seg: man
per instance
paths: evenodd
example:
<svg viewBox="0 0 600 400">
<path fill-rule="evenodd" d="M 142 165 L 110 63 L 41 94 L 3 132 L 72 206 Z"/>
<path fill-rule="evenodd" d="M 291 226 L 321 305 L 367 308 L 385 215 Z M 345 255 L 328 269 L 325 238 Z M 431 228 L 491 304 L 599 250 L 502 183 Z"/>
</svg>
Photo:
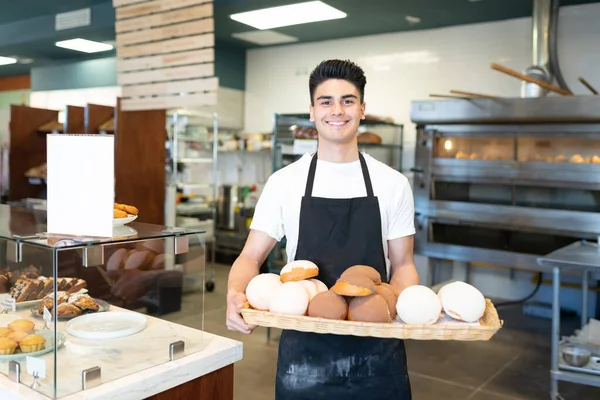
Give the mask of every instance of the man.
<svg viewBox="0 0 600 400">
<path fill-rule="evenodd" d="M 319 267 L 319 278 L 330 288 L 342 272 L 350 266 L 359 264 L 372 266 L 399 291 L 419 283 L 413 257 L 414 211 L 412 192 L 406 178 L 398 172 L 358 150 L 357 131 L 361 119 L 365 118 L 364 90 L 366 79 L 361 68 L 349 61 L 331 60 L 320 63 L 310 75 L 309 90 L 311 98 L 310 117 L 318 132 L 318 150 L 314 155 L 306 154 L 299 160 L 273 174 L 266 184 L 257 204 L 246 245 L 230 270 L 228 288 L 227 327 L 248 334 L 256 327 L 246 325 L 239 313 L 246 299 L 244 293 L 248 282 L 259 273 L 259 268 L 277 242 L 286 236 L 288 261 L 300 259 L 314 261 Z M 375 400 L 410 399 L 411 395 L 403 340 L 337 335 L 326 335 L 284 330 L 280 337 L 275 398 L 283 400 L 308 399 L 312 400 L 363 399 Z"/>
</svg>

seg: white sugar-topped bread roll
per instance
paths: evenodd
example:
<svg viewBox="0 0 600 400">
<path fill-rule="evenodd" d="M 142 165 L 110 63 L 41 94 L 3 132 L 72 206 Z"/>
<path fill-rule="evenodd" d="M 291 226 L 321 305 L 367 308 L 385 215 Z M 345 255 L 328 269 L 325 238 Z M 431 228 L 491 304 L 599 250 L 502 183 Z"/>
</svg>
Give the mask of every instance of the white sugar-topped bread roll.
<svg viewBox="0 0 600 400">
<path fill-rule="evenodd" d="M 438 297 L 440 298 L 444 312 L 454 319 L 466 322 L 476 322 L 483 316 L 486 306 L 485 298 L 481 292 L 473 286 L 465 282 L 457 281 L 448 284 L 442 287 L 438 293 Z"/>
<path fill-rule="evenodd" d="M 283 267 L 280 273 L 281 281 L 283 283 L 291 281 L 300 281 L 306 279 L 312 278 L 318 275 L 319 270 L 316 264 L 310 261 L 306 260 L 297 260 L 289 263 Z"/>
<path fill-rule="evenodd" d="M 275 313 L 282 314 L 305 315 L 309 304 L 309 296 L 304 286 L 297 282 L 291 281 L 282 284 L 277 290 L 271 298 L 269 307 L 269 311 Z"/>
<path fill-rule="evenodd" d="M 436 323 L 441 313 L 442 307 L 441 301 L 434 291 L 428 287 L 420 285 L 414 285 L 406 288 L 399 295 L 396 305 L 396 310 L 399 318 L 407 324 L 416 325 L 428 325 Z"/>
<path fill-rule="evenodd" d="M 309 295 L 309 301 L 317 294 L 319 293 L 318 289 L 315 283 L 310 281 L 311 280 L 303 280 L 297 282 L 302 285 L 305 289 L 306 290 L 308 295 Z"/>
<path fill-rule="evenodd" d="M 316 285 L 319 293 L 322 292 L 327 291 L 329 290 L 327 286 L 321 281 L 317 279 L 313 278 L 308 280 L 312 282 Z"/>
<path fill-rule="evenodd" d="M 253 308 L 259 310 L 268 311 L 271 298 L 277 290 L 282 284 L 279 275 L 272 273 L 264 273 L 256 276 L 250 281 L 246 289 L 246 296 L 248 301 Z"/>
</svg>

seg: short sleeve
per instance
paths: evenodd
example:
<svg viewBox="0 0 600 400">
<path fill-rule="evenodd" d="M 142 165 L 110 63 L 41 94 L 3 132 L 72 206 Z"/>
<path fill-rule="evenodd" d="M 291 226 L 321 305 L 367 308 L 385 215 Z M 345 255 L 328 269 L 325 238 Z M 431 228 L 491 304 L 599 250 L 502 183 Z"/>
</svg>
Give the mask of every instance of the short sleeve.
<svg viewBox="0 0 600 400">
<path fill-rule="evenodd" d="M 271 237 L 279 241 L 283 238 L 284 234 L 282 200 L 282 191 L 274 181 L 272 175 L 267 181 L 262 191 L 255 207 L 254 213 L 250 227 L 250 229 L 265 232 Z"/>
<path fill-rule="evenodd" d="M 414 200 L 412 191 L 407 179 L 405 177 L 398 186 L 392 199 L 390 218 L 388 222 L 388 229 L 387 240 L 391 240 L 415 234 L 414 219 Z"/>
</svg>

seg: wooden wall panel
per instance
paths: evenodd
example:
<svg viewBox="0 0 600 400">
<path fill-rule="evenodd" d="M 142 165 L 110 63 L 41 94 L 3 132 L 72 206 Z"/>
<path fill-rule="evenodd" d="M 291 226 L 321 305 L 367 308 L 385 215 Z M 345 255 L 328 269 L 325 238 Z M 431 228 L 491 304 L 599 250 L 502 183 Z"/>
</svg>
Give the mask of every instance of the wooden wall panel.
<svg viewBox="0 0 600 400">
<path fill-rule="evenodd" d="M 31 88 L 31 80 L 30 75 L 18 75 L 20 76 L 2 77 L 0 79 L 0 92 L 3 91 L 27 90 Z"/>
<path fill-rule="evenodd" d="M 147 56 L 161 54 L 166 54 L 189 50 L 200 49 L 210 47 L 214 47 L 214 34 L 210 33 L 208 34 L 204 34 L 168 40 L 135 46 L 123 47 L 117 47 L 117 58 L 129 58 Z"/>
<path fill-rule="evenodd" d="M 170 389 L 162 393 L 147 398 L 144 400 L 168 400 L 183 399 L 206 400 L 233 400 L 234 396 L 234 364 L 231 364 L 208 374 Z"/>
<path fill-rule="evenodd" d="M 179 9 L 159 14 L 153 14 L 140 17 L 116 21 L 115 26 L 116 33 L 120 33 L 152 28 L 204 18 L 211 17 L 213 14 L 213 3 L 208 3 L 184 9 Z"/>
<path fill-rule="evenodd" d="M 65 112 L 65 119 L 63 133 L 76 134 L 85 133 L 84 121 L 85 117 L 85 111 L 83 107 L 73 106 L 67 105 Z"/>
<path fill-rule="evenodd" d="M 119 20 L 127 18 L 132 18 L 150 14 L 164 12 L 176 9 L 188 7 L 195 5 L 209 3 L 213 3 L 213 0 L 156 0 L 152 1 L 146 1 L 142 3 L 138 1 L 130 1 L 126 7 L 125 4 L 114 4 L 117 2 L 113 0 L 113 4 L 116 8 L 116 19 Z"/>
<path fill-rule="evenodd" d="M 218 79 L 213 77 L 214 78 L 200 79 L 195 79 L 179 81 L 139 85 L 129 86 L 125 86 L 122 90 L 122 95 L 125 97 L 139 97 L 151 95 L 158 92 L 174 93 L 191 92 L 196 92 L 217 91 L 218 87 Z"/>
<path fill-rule="evenodd" d="M 16 201 L 30 197 L 37 197 L 41 186 L 31 185 L 24 174 L 31 168 L 36 167 L 46 162 L 46 134 L 39 132 L 38 128 L 44 124 L 54 120 L 58 120 L 58 111 L 32 108 L 25 106 L 21 106 L 11 105 L 10 125 L 10 131 L 9 178 L 10 183 L 9 200 Z"/>
<path fill-rule="evenodd" d="M 137 221 L 141 222 L 164 225 L 164 214 L 166 183 L 165 159 L 166 153 L 165 147 L 166 137 L 166 112 L 162 110 L 125 111 L 121 108 L 122 102 L 119 98 L 117 107 L 115 141 L 115 175 L 116 179 L 115 194 L 116 202 L 135 205 L 141 211 Z"/>
<path fill-rule="evenodd" d="M 89 134 L 95 134 L 99 133 L 99 127 L 106 122 L 112 118 L 114 118 L 115 112 L 115 107 L 101 105 L 89 104 L 85 108 L 85 122 L 84 133 Z"/>
<path fill-rule="evenodd" d="M 117 67 L 117 72 L 139 71 L 157 68 L 162 68 L 195 64 L 200 64 L 214 61 L 214 48 L 208 48 L 206 49 L 188 51 L 162 55 L 119 60 Z"/>
<path fill-rule="evenodd" d="M 204 85 L 185 85 L 184 81 L 214 77 L 214 22 L 212 1 L 200 0 L 154 0 L 142 2 L 134 0 L 113 0 L 116 10 L 116 30 L 118 83 L 123 87 L 122 110 L 165 109 L 180 107 L 215 106 L 217 102 L 216 89 L 205 89 Z M 162 82 L 168 82 L 173 84 L 157 84 Z"/>
</svg>

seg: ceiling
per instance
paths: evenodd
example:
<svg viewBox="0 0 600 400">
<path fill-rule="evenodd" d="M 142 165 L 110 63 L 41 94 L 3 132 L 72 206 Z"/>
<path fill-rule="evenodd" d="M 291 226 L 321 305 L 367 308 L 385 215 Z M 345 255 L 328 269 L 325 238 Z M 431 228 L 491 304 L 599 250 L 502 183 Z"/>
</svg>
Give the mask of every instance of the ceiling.
<svg viewBox="0 0 600 400">
<path fill-rule="evenodd" d="M 0 56 L 14 56 L 33 59 L 32 63 L 0 66 L 0 77 L 28 73 L 31 67 L 70 60 L 79 60 L 101 57 L 114 56 L 114 51 L 87 55 L 53 46 L 56 41 L 77 37 L 101 41 L 114 41 L 114 11 L 111 0 L 0 0 L 2 4 L 0 15 Z M 347 13 L 347 18 L 275 29 L 275 31 L 299 38 L 298 42 L 307 42 L 420 29 L 429 29 L 531 16 L 533 0 L 368 0 L 323 0 L 328 4 Z M 232 37 L 232 33 L 248 32 L 256 29 L 229 19 L 230 14 L 279 5 L 292 4 L 303 0 L 214 0 L 217 52 L 220 44 L 244 49 L 258 46 Z M 63 31 L 54 31 L 54 13 L 92 7 L 92 22 L 90 26 Z M 600 2 L 600 0 L 561 0 L 561 5 L 571 5 Z M 405 20 L 406 15 L 421 18 L 421 23 L 411 25 Z"/>
</svg>

